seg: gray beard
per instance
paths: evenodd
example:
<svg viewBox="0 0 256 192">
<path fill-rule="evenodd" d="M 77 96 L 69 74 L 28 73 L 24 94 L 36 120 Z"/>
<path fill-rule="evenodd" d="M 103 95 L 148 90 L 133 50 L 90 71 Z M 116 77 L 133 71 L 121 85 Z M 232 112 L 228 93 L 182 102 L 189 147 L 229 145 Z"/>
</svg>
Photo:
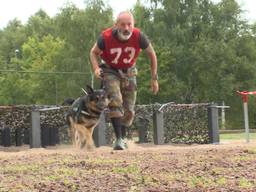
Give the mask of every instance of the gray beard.
<svg viewBox="0 0 256 192">
<path fill-rule="evenodd" d="M 128 35 L 123 35 L 122 32 L 121 32 L 118 30 L 117 29 L 118 38 L 123 41 L 126 41 L 131 37 L 132 33 L 131 33 Z"/>
</svg>

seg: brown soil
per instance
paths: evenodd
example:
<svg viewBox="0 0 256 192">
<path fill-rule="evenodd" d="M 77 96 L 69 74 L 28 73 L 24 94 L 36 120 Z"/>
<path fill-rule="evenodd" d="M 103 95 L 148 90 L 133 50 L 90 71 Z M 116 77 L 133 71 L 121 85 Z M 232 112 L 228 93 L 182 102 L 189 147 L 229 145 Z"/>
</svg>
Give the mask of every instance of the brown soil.
<svg viewBox="0 0 256 192">
<path fill-rule="evenodd" d="M 149 191 L 147 192 L 169 191 L 256 191 L 256 142 L 246 143 L 242 141 L 235 142 L 225 142 L 218 145 L 164 145 L 158 146 L 150 144 L 139 144 L 129 143 L 129 149 L 122 151 L 113 151 L 111 147 L 100 147 L 91 152 L 77 150 L 70 146 L 64 146 L 52 147 L 45 149 L 31 149 L 27 146 L 20 147 L 0 148 L 0 191 L 64 191 L 112 191 Z"/>
</svg>

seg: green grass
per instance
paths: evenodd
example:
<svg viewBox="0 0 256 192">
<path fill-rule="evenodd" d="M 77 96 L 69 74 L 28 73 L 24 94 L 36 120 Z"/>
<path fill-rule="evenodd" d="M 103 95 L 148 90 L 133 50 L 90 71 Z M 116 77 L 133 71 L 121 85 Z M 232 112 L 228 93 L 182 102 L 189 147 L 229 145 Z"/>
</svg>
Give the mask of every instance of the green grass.
<svg viewBox="0 0 256 192">
<path fill-rule="evenodd" d="M 220 134 L 220 140 L 244 140 L 246 139 L 245 134 L 246 133 L 226 133 L 224 134 Z M 250 140 L 256 140 L 256 133 L 250 133 Z"/>
<path fill-rule="evenodd" d="M 139 168 L 135 165 L 130 165 L 126 167 L 113 167 L 112 171 L 115 173 L 137 173 L 139 172 Z"/>
<path fill-rule="evenodd" d="M 242 188 L 252 188 L 253 186 L 253 184 L 245 178 L 241 178 L 239 182 L 239 187 Z"/>
</svg>

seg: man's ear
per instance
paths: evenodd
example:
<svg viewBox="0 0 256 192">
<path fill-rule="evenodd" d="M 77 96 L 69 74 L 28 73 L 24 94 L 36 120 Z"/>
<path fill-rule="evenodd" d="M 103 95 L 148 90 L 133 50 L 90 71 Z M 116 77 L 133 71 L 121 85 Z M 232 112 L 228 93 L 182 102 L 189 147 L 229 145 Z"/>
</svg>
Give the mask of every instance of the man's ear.
<svg viewBox="0 0 256 192">
<path fill-rule="evenodd" d="M 93 88 L 89 85 L 86 85 L 86 89 L 88 94 L 92 94 L 94 92 Z"/>
<path fill-rule="evenodd" d="M 117 29 L 117 21 L 114 21 L 113 26 L 114 29 Z"/>
</svg>

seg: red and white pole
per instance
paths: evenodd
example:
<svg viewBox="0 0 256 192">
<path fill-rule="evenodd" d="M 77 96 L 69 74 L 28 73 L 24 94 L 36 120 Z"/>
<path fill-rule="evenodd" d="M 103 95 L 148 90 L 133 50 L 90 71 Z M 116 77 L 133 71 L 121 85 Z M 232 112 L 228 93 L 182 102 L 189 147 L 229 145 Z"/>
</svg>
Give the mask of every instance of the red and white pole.
<svg viewBox="0 0 256 192">
<path fill-rule="evenodd" d="M 248 95 L 256 95 L 256 91 L 251 92 L 245 91 L 241 91 L 243 92 L 236 91 L 242 96 L 243 102 L 244 113 L 244 117 L 245 133 L 246 141 L 248 144 L 250 140 L 249 131 L 249 124 L 248 109 Z"/>
<path fill-rule="evenodd" d="M 246 94 L 242 95 L 243 101 L 244 115 L 244 119 L 245 133 L 246 141 L 248 144 L 250 140 L 249 135 L 249 124 L 248 109 L 248 96 L 249 95 Z"/>
</svg>

